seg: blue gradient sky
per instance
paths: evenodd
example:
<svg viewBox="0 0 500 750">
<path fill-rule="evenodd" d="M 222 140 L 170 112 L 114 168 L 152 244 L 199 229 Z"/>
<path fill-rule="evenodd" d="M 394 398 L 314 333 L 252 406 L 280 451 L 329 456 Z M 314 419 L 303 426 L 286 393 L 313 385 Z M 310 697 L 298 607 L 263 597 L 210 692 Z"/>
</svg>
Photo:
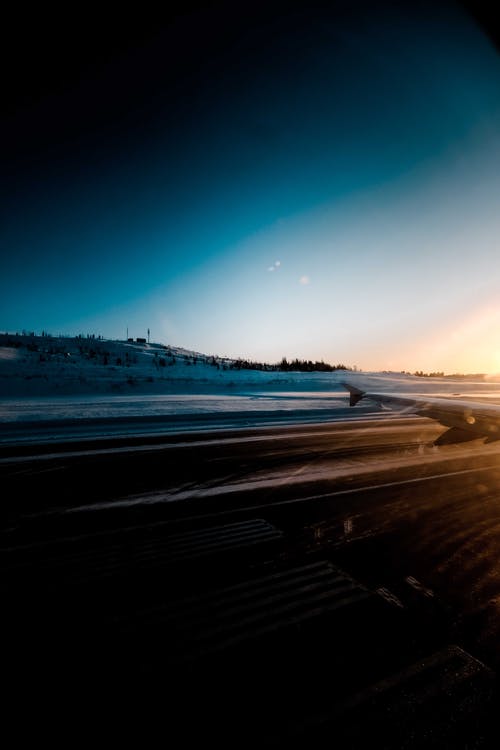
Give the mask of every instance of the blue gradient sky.
<svg viewBox="0 0 500 750">
<path fill-rule="evenodd" d="M 28 57 L 12 84 L 2 134 L 7 180 L 2 191 L 0 282 L 0 329 L 101 334 L 108 337 L 143 336 L 150 327 L 152 339 L 208 353 L 275 361 L 284 356 L 339 361 L 362 368 L 491 372 L 500 371 L 500 59 L 494 46 L 464 10 L 451 4 L 334 3 L 331 7 L 289 3 L 285 14 L 279 5 L 259 6 L 246 18 L 221 4 L 209 12 L 194 9 L 170 17 L 157 28 L 143 25 L 132 35 L 132 22 L 117 30 L 111 25 L 87 43 L 69 39 L 44 61 L 44 46 L 27 49 L 34 36 L 23 37 Z M 34 72 L 35 58 L 42 61 L 41 73 Z"/>
</svg>

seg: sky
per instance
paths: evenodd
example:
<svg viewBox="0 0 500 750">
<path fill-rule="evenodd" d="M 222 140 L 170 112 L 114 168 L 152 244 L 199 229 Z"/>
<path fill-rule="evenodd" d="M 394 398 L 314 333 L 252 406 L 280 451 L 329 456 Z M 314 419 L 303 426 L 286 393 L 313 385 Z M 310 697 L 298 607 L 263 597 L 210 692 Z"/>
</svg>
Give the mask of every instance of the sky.
<svg viewBox="0 0 500 750">
<path fill-rule="evenodd" d="M 27 17 L 13 11 L 7 22 L 2 64 L 0 267 L 0 330 L 102 335 L 118 339 L 142 336 L 205 353 L 275 362 L 284 357 L 340 362 L 363 370 L 500 372 L 500 55 L 489 37 L 463 7 L 450 2 L 270 2 L 172 5 L 168 15 L 122 11 L 120 17 L 40 10 Z"/>
</svg>

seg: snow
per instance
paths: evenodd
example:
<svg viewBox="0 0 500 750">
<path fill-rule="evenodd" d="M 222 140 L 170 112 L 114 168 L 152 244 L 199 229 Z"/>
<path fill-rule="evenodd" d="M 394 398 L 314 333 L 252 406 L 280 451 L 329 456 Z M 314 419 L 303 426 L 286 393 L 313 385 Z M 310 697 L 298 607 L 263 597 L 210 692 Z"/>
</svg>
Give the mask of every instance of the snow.
<svg viewBox="0 0 500 750">
<path fill-rule="evenodd" d="M 152 416 L 195 413 L 200 414 L 234 412 L 255 412 L 329 409 L 346 406 L 344 390 L 340 384 L 342 373 L 301 373 L 232 369 L 233 360 L 205 355 L 178 347 L 168 347 L 158 344 L 142 344 L 93 339 L 12 336 L 0 335 L 0 346 L 5 355 L 0 360 L 0 422 L 77 418 L 127 417 L 141 415 Z"/>
<path fill-rule="evenodd" d="M 18 350 L 8 347 L 0 347 L 0 360 L 15 360 L 20 357 L 20 353 Z"/>
<path fill-rule="evenodd" d="M 338 373 L 295 373 L 231 369 L 232 360 L 205 355 L 177 347 L 168 347 L 158 344 L 141 344 L 93 339 L 80 339 L 37 337 L 9 337 L 4 333 L 0 338 L 0 348 L 8 353 L 0 360 L 0 398 L 93 394 L 152 394 L 210 392 L 259 386 L 266 389 L 280 389 L 288 385 L 302 390 L 317 391 L 319 387 L 326 392 L 339 380 Z M 18 348 L 5 346 L 5 340 L 22 345 Z"/>
<path fill-rule="evenodd" d="M 369 409 L 364 403 L 351 411 L 347 407 L 347 394 L 341 382 L 346 380 L 364 390 L 440 396 L 458 395 L 483 398 L 500 398 L 498 382 L 486 380 L 452 380 L 445 378 L 421 378 L 398 373 L 320 372 L 288 372 L 233 369 L 234 361 L 162 344 L 141 344 L 100 339 L 0 334 L 0 423 L 147 416 L 249 414 L 265 416 L 272 412 L 287 418 L 294 414 L 316 415 L 319 421 L 342 415 L 357 418 Z"/>
<path fill-rule="evenodd" d="M 0 400 L 0 422 L 13 421 L 41 421 L 53 419 L 106 418 L 112 413 L 113 417 L 156 416 L 168 416 L 176 414 L 192 414 L 251 413 L 266 412 L 273 410 L 284 412 L 300 409 L 309 410 L 346 408 L 346 399 L 337 394 L 329 398 L 309 396 L 305 397 L 298 393 L 290 398 L 284 398 L 280 395 L 228 394 L 202 394 L 192 393 L 172 395 L 132 395 L 125 397 L 109 397 L 95 396 L 74 397 L 16 398 Z"/>
</svg>

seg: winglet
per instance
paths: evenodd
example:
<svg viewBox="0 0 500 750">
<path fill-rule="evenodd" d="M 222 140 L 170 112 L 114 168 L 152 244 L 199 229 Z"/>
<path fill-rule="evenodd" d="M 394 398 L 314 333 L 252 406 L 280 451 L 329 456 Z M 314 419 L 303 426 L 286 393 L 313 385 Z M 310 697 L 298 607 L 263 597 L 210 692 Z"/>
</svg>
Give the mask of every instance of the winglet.
<svg viewBox="0 0 500 750">
<path fill-rule="evenodd" d="M 349 402 L 351 407 L 356 405 L 363 397 L 366 393 L 355 387 L 344 382 L 342 384 L 348 391 L 350 395 L 350 400 Z"/>
</svg>

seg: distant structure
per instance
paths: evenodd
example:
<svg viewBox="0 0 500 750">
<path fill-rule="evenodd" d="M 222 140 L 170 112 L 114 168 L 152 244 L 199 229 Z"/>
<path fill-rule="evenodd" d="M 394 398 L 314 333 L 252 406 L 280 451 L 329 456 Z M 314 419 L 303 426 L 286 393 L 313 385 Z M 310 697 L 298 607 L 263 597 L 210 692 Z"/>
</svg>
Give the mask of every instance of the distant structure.
<svg viewBox="0 0 500 750">
<path fill-rule="evenodd" d="M 136 342 L 139 343 L 143 344 L 147 343 L 146 340 L 146 338 L 138 338 L 140 337 L 136 338 Z"/>
<path fill-rule="evenodd" d="M 147 332 L 147 342 L 149 345 L 150 341 L 150 330 L 148 327 Z"/>
</svg>

